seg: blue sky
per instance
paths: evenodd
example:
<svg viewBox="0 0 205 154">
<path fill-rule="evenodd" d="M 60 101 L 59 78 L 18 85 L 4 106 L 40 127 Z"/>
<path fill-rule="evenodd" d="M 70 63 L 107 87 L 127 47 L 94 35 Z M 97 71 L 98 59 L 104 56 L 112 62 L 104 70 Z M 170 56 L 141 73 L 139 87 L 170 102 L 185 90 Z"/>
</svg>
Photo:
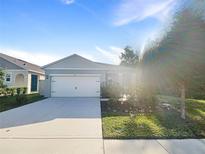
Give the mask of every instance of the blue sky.
<svg viewBox="0 0 205 154">
<path fill-rule="evenodd" d="M 26 60 L 39 65 L 44 65 L 48 63 L 71 54 L 76 53 L 92 60 L 108 63 L 117 64 L 119 63 L 119 56 L 125 46 L 128 45 L 140 51 L 148 40 L 153 39 L 159 34 L 161 29 L 166 25 L 177 2 L 177 0 L 0 0 L 0 52 Z"/>
</svg>

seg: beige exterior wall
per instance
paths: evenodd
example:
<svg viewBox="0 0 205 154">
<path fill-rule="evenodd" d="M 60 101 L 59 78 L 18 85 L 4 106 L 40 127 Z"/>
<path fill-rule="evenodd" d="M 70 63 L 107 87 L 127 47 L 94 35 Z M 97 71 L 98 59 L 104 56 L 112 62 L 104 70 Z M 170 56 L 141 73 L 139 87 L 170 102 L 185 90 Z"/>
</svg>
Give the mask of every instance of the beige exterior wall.
<svg viewBox="0 0 205 154">
<path fill-rule="evenodd" d="M 5 77 L 4 83 L 6 85 L 9 87 L 27 87 L 28 76 L 28 72 L 25 70 L 5 70 L 5 75 L 6 77 L 6 74 L 10 74 L 11 78 L 11 80 L 10 81 L 6 81 L 6 79 Z"/>
<path fill-rule="evenodd" d="M 39 80 L 45 80 L 45 75 L 39 75 Z"/>
<path fill-rule="evenodd" d="M 26 71 L 27 70 L 5 70 L 5 76 L 6 78 L 6 74 L 10 74 L 11 75 L 11 79 L 8 83 L 6 80 L 6 79 L 5 77 L 4 84 L 8 86 L 6 87 L 12 88 L 25 87 L 27 88 L 27 92 L 28 94 L 32 93 L 36 93 L 39 92 L 39 80 L 45 80 L 45 76 L 43 75 L 38 74 Z M 31 74 L 34 74 L 38 76 L 38 83 L 37 92 L 31 92 Z"/>
</svg>

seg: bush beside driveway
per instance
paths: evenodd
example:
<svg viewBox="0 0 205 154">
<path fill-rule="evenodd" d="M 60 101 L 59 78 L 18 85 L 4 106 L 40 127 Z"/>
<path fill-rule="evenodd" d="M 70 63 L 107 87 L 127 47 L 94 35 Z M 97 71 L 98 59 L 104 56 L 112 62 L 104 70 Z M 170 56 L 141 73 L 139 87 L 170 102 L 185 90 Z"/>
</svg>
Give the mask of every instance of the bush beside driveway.
<svg viewBox="0 0 205 154">
<path fill-rule="evenodd" d="M 26 94 L 28 95 L 24 94 L 26 95 L 21 95 L 17 96 L 19 95 L 11 96 L 4 96 L 0 97 L 0 112 L 1 112 L 12 109 L 18 107 L 31 103 L 44 99 L 45 99 L 45 97 L 40 95 L 41 94 Z"/>
<path fill-rule="evenodd" d="M 141 139 L 146 138 L 150 139 L 157 138 L 167 139 L 174 138 L 205 138 L 205 101 L 201 100 L 192 100 L 188 99 L 186 102 L 187 106 L 187 119 L 183 121 L 180 117 L 180 114 L 175 107 L 170 109 L 163 108 L 159 103 L 157 111 L 148 114 L 142 113 L 137 114 L 133 117 L 128 113 L 120 111 L 116 108 L 116 102 L 114 107 L 112 104 L 105 106 L 102 102 L 102 112 L 103 134 L 104 138 L 115 139 Z M 176 97 L 175 101 L 171 100 L 165 96 L 166 101 L 172 106 L 177 106 Z"/>
</svg>

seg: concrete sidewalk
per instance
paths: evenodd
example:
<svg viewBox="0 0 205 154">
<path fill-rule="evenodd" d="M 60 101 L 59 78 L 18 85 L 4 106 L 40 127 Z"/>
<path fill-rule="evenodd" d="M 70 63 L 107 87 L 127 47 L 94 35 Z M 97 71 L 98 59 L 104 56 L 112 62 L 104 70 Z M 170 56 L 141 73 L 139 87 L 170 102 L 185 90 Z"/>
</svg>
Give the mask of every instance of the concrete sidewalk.
<svg viewBox="0 0 205 154">
<path fill-rule="evenodd" d="M 205 139 L 197 140 L 199 139 L 189 139 L 181 140 L 172 139 L 168 140 L 104 140 L 104 146 L 105 154 L 205 154 Z"/>
<path fill-rule="evenodd" d="M 101 153 L 108 154 L 205 154 L 205 139 L 199 140 L 192 139 L 184 140 L 104 140 L 104 150 L 103 147 L 103 141 L 98 139 L 0 139 L 0 153 L 9 154 L 49 154 L 103 154 Z"/>
</svg>

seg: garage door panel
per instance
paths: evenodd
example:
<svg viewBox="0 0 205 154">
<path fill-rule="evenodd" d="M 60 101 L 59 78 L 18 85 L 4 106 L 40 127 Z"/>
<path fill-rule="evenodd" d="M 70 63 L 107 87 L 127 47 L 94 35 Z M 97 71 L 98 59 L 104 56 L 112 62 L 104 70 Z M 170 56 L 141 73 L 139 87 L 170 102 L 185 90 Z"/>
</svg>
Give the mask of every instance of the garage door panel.
<svg viewBox="0 0 205 154">
<path fill-rule="evenodd" d="M 69 84 L 67 84 L 67 79 L 69 78 L 59 77 L 53 77 L 51 83 L 51 93 L 53 97 L 62 97 L 66 95 L 66 93 L 71 93 L 73 90 L 74 83 L 71 80 Z"/>
<path fill-rule="evenodd" d="M 100 78 L 98 77 L 85 77 L 79 76 L 73 77 L 63 76 L 59 76 L 57 77 L 52 77 L 51 84 L 51 96 L 54 97 L 99 97 L 100 95 Z"/>
</svg>

